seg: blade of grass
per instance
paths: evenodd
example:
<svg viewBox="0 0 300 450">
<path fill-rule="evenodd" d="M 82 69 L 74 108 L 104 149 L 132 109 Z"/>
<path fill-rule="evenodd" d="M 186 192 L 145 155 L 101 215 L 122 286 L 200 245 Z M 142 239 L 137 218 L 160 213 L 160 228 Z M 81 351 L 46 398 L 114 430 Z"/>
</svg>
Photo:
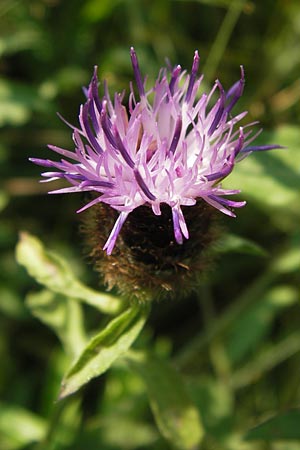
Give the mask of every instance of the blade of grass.
<svg viewBox="0 0 300 450">
<path fill-rule="evenodd" d="M 295 354 L 295 353 L 300 352 L 300 332 L 295 332 L 284 339 L 266 350 L 261 352 L 256 358 L 232 375 L 231 384 L 234 389 L 240 389 L 252 383 L 257 379 L 261 377 L 263 373 L 272 369 L 282 362 Z"/>
<path fill-rule="evenodd" d="M 207 80 L 210 81 L 214 75 L 221 60 L 225 51 L 232 33 L 237 22 L 244 8 L 245 0 L 235 0 L 229 5 L 227 12 L 217 35 L 210 51 L 204 67 L 203 71 Z"/>
<path fill-rule="evenodd" d="M 255 280 L 227 309 L 220 317 L 214 319 L 206 328 L 203 333 L 198 334 L 194 339 L 190 340 L 186 347 L 181 350 L 174 359 L 174 363 L 179 367 L 184 367 L 190 362 L 194 360 L 195 356 L 215 337 L 227 329 L 252 302 L 263 294 L 268 287 L 277 279 L 279 275 L 297 271 L 299 270 L 300 262 L 300 253 L 298 249 L 294 249 L 293 246 L 284 249 L 281 253 L 277 255 L 266 269 L 264 273 Z"/>
</svg>

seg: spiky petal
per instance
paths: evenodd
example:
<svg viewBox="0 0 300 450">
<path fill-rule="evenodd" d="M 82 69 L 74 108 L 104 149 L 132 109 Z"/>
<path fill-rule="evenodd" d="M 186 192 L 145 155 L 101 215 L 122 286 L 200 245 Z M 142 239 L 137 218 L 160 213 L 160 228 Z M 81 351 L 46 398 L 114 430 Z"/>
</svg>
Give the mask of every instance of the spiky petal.
<svg viewBox="0 0 300 450">
<path fill-rule="evenodd" d="M 58 162 L 33 158 L 32 162 L 52 169 L 41 174 L 48 181 L 64 178 L 71 186 L 55 190 L 50 193 L 64 193 L 93 191 L 97 197 L 78 211 L 84 210 L 100 202 L 105 203 L 119 212 L 119 216 L 104 247 L 107 254 L 111 254 L 120 231 L 129 214 L 142 205 L 148 205 L 156 216 L 161 214 L 161 204 L 167 204 L 171 208 L 175 240 L 179 244 L 190 237 L 181 206 L 192 206 L 201 199 L 227 215 L 234 216 L 233 209 L 244 206 L 245 202 L 230 200 L 226 197 L 240 192 L 221 188 L 221 181 L 231 173 L 237 161 L 253 151 L 269 150 L 280 146 L 250 146 L 257 135 L 252 133 L 251 125 L 235 127 L 246 116 L 246 111 L 232 117 L 232 110 L 243 92 L 245 80 L 242 66 L 240 79 L 226 92 L 218 79 L 210 92 L 199 94 L 202 77 L 197 78 L 200 57 L 196 50 L 190 75 L 177 66 L 172 70 L 162 69 L 153 87 L 146 91 L 135 50 L 131 48 L 130 54 L 139 98 L 137 99 L 131 86 L 128 112 L 123 103 L 123 95 L 116 93 L 111 101 L 106 84 L 103 98 L 99 99 L 97 71 L 96 67 L 89 86 L 85 91 L 88 100 L 80 107 L 79 127 L 72 127 L 75 147 L 72 151 L 53 146 L 48 147 L 65 158 Z M 217 92 L 219 97 L 211 107 L 212 98 Z"/>
</svg>

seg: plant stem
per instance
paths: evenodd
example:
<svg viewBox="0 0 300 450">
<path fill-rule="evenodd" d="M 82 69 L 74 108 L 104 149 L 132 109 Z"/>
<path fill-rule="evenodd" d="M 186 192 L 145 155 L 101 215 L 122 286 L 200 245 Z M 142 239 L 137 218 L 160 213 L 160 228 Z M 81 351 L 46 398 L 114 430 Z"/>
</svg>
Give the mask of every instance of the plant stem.
<svg viewBox="0 0 300 450">
<path fill-rule="evenodd" d="M 231 2 L 221 26 L 210 51 L 203 70 L 205 74 L 207 80 L 210 81 L 214 75 L 221 60 L 225 51 L 234 28 L 242 12 L 246 0 L 236 0 Z"/>
<path fill-rule="evenodd" d="M 183 367 L 185 366 L 196 357 L 194 356 L 199 353 L 209 342 L 228 327 L 254 299 L 261 295 L 274 279 L 277 275 L 277 272 L 271 267 L 266 271 L 241 295 L 235 301 L 220 317 L 215 319 L 205 331 L 191 340 L 185 348 L 175 357 L 174 361 L 178 367 Z"/>
<path fill-rule="evenodd" d="M 300 332 L 295 332 L 280 342 L 272 346 L 267 350 L 263 351 L 256 359 L 242 368 L 232 375 L 231 384 L 234 389 L 240 389 L 252 383 L 257 379 L 265 372 L 271 369 L 296 353 L 300 351 Z"/>
</svg>

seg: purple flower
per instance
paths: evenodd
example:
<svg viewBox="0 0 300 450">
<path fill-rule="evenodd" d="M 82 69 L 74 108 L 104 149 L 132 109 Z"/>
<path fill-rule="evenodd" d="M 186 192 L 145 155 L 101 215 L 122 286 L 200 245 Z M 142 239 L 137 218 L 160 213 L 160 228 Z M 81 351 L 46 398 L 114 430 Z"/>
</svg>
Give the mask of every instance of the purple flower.
<svg viewBox="0 0 300 450">
<path fill-rule="evenodd" d="M 246 202 L 231 200 L 226 197 L 241 192 L 222 188 L 221 181 L 230 174 L 236 163 L 253 151 L 274 149 L 280 146 L 249 146 L 260 132 L 253 134 L 252 123 L 245 126 L 236 126 L 248 113 L 243 112 L 235 116 L 231 115 L 232 109 L 243 93 L 244 85 L 244 71 L 241 65 L 241 78 L 226 92 L 218 79 L 209 94 L 203 93 L 199 96 L 199 90 L 203 76 L 197 78 L 199 62 L 198 51 L 195 52 L 191 73 L 187 74 L 179 65 L 172 70 L 162 69 L 153 87 L 147 90 L 140 71 L 135 51 L 131 47 L 131 59 L 138 92 L 138 99 L 131 85 L 128 108 L 123 105 L 124 95 L 116 93 L 112 100 L 104 83 L 104 96 L 100 100 L 98 92 L 97 67 L 88 88 L 84 91 L 88 100 L 80 108 L 78 128 L 68 124 L 73 130 L 74 152 L 50 145 L 50 149 L 63 156 L 61 162 L 32 158 L 32 162 L 53 169 L 41 174 L 49 181 L 64 178 L 72 186 L 49 192 L 54 193 L 66 193 L 91 191 L 96 194 L 95 198 L 77 212 L 82 211 L 100 202 L 104 202 L 120 213 L 104 247 L 109 256 L 112 252 L 118 235 L 129 214 L 141 205 L 148 205 L 156 216 L 161 214 L 161 204 L 167 204 L 171 208 L 175 240 L 180 244 L 190 236 L 181 207 L 194 205 L 201 199 L 229 216 L 235 216 L 232 209 L 244 206 Z M 216 94 L 219 98 L 211 105 Z"/>
</svg>

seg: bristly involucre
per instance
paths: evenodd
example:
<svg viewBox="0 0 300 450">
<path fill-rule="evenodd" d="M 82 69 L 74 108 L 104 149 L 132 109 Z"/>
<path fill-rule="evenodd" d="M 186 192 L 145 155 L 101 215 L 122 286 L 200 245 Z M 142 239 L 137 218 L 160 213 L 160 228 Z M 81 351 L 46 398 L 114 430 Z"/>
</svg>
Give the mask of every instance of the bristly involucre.
<svg viewBox="0 0 300 450">
<path fill-rule="evenodd" d="M 206 204 L 208 210 L 215 209 L 234 217 L 233 209 L 244 206 L 245 202 L 227 198 L 241 191 L 224 189 L 221 184 L 222 180 L 230 174 L 236 163 L 254 151 L 269 150 L 280 146 L 254 146 L 250 145 L 260 132 L 253 133 L 253 122 L 242 127 L 238 125 L 248 112 L 232 115 L 233 108 L 244 91 L 244 71 L 242 65 L 240 78 L 229 90 L 225 90 L 218 79 L 209 93 L 200 92 L 202 76 L 198 77 L 199 55 L 195 52 L 190 75 L 177 66 L 172 69 L 161 69 L 153 87 L 148 89 L 141 73 L 135 51 L 131 47 L 131 60 L 137 88 L 137 96 L 131 84 L 127 109 L 124 105 L 124 94 L 116 93 L 112 99 L 104 83 L 104 95 L 99 98 L 97 71 L 96 67 L 90 85 L 85 91 L 86 101 L 80 108 L 78 127 L 68 124 L 73 130 L 74 151 L 50 145 L 49 148 L 63 157 L 60 161 L 31 158 L 33 162 L 51 169 L 41 174 L 48 181 L 64 178 L 71 186 L 50 192 L 55 193 L 92 192 L 94 197 L 79 212 L 96 205 L 104 207 L 106 212 L 110 209 L 115 222 L 110 229 L 104 228 L 108 234 L 102 248 L 108 255 L 112 254 L 119 235 L 126 222 L 133 223 L 132 214 L 141 208 L 153 217 L 154 223 L 159 223 L 159 217 L 167 214 L 172 226 L 172 245 L 185 244 L 191 235 L 187 218 L 190 208 Z M 130 232 L 126 226 L 126 236 Z"/>
</svg>

